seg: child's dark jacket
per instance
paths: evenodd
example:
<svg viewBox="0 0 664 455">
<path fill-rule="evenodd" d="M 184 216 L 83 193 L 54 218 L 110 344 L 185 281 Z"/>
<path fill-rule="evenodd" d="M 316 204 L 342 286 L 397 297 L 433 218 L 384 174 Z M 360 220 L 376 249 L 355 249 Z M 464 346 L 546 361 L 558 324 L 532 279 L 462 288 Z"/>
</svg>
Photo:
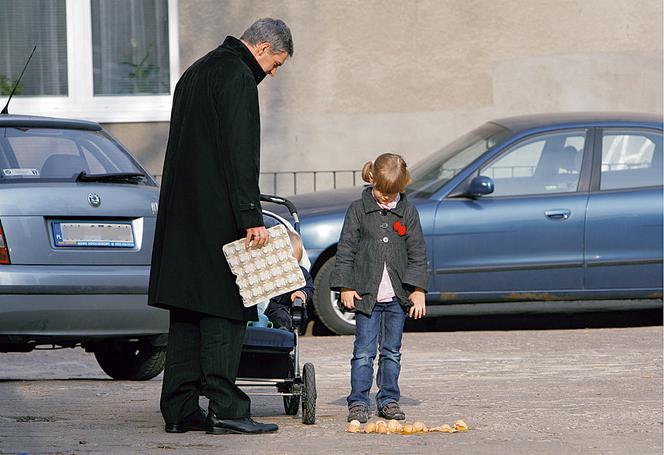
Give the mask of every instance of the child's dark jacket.
<svg viewBox="0 0 664 455">
<path fill-rule="evenodd" d="M 396 207 L 391 210 L 381 209 L 373 197 L 370 186 L 363 190 L 361 199 L 353 202 L 347 211 L 337 251 L 335 267 L 332 273 L 330 284 L 332 290 L 339 291 L 343 288 L 354 289 L 363 299 L 355 302 L 356 310 L 365 314 L 370 315 L 376 302 L 376 298 L 383 271 L 383 264 L 387 265 L 388 273 L 395 293 L 404 306 L 409 304 L 408 295 L 416 288 L 426 289 L 428 282 L 426 248 L 418 213 L 414 205 L 407 201 L 406 195 L 402 193 Z"/>
</svg>

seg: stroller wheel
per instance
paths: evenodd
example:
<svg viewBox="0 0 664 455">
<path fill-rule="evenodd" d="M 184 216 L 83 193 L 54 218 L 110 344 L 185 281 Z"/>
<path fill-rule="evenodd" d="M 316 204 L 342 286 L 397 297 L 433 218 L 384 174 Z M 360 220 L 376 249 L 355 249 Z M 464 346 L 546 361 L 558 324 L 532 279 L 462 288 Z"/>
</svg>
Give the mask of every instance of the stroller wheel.
<svg viewBox="0 0 664 455">
<path fill-rule="evenodd" d="M 302 377 L 303 381 L 302 394 L 302 423 L 309 425 L 315 423 L 316 411 L 316 402 L 317 396 L 315 378 L 315 372 L 314 365 L 310 363 L 306 363 L 303 368 L 303 372 Z"/>
<path fill-rule="evenodd" d="M 282 397 L 285 413 L 288 415 L 297 415 L 300 404 L 302 392 L 302 385 L 296 382 L 292 382 L 286 391 L 294 395 L 287 395 Z M 295 375 L 295 359 L 292 354 L 289 359 L 290 361 L 288 377 L 297 379 Z"/>
<path fill-rule="evenodd" d="M 296 415 L 298 411 L 300 403 L 300 395 L 296 394 L 299 392 L 294 386 L 290 392 L 297 393 L 293 395 L 287 396 L 283 396 L 284 409 L 287 415 Z"/>
</svg>

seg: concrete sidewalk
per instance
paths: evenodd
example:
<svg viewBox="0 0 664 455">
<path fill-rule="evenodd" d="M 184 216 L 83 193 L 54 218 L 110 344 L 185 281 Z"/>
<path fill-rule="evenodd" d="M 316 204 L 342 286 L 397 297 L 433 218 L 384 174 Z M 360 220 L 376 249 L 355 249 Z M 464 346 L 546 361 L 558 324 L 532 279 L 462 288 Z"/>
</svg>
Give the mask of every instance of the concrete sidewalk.
<svg viewBox="0 0 664 455">
<path fill-rule="evenodd" d="M 431 426 L 463 419 L 470 425 L 470 432 L 453 434 L 391 435 L 348 434 L 344 432 L 352 337 L 302 337 L 301 362 L 314 362 L 317 374 L 318 408 L 316 425 L 304 426 L 299 419 L 284 415 L 280 397 L 254 397 L 252 410 L 257 420 L 280 424 L 279 433 L 259 436 L 224 435 L 214 436 L 201 433 L 165 434 L 158 406 L 161 378 L 146 382 L 121 382 L 109 380 L 97 366 L 93 356 L 80 350 L 44 351 L 22 354 L 0 354 L 0 453 L 76 453 L 161 454 L 352 453 L 407 454 L 412 453 L 497 454 L 625 453 L 662 454 L 662 326 L 612 329 L 488 332 L 405 333 L 401 382 L 402 402 L 408 421 L 419 420 Z"/>
</svg>

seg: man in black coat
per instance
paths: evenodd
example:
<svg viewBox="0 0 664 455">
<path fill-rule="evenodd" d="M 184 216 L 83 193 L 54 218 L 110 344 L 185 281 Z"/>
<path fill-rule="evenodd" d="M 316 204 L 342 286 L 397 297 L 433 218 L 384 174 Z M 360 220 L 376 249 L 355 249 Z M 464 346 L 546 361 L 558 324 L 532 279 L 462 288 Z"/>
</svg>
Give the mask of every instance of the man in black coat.
<svg viewBox="0 0 664 455">
<path fill-rule="evenodd" d="M 169 338 L 160 406 L 168 432 L 205 431 L 212 433 L 262 433 L 277 430 L 277 425 L 257 423 L 250 418 L 250 398 L 235 385 L 247 320 L 258 319 L 255 307 L 245 308 L 232 274 L 222 252 L 221 246 L 243 236 L 247 247 L 263 246 L 269 239 L 263 221 L 259 196 L 260 122 L 257 84 L 268 74 L 272 76 L 294 51 L 290 30 L 283 21 L 266 18 L 257 21 L 238 39 L 228 35 L 223 44 L 197 61 L 184 72 L 175 89 L 168 142 L 164 165 L 149 288 L 149 305 L 170 310 Z M 198 402 L 200 392 L 210 400 L 207 417 Z"/>
</svg>

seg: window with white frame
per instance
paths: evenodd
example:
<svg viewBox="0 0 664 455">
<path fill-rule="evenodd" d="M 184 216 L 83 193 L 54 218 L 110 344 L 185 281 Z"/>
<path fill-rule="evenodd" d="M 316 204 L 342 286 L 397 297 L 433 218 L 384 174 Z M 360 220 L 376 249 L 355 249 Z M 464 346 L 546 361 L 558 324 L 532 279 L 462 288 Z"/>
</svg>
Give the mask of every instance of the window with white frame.
<svg viewBox="0 0 664 455">
<path fill-rule="evenodd" d="M 10 113 L 82 118 L 105 122 L 165 121 L 169 119 L 173 91 L 178 74 L 177 0 L 0 0 L 0 76 L 0 104 L 4 105 L 33 47 L 38 47 L 28 66 L 9 107 Z"/>
</svg>

